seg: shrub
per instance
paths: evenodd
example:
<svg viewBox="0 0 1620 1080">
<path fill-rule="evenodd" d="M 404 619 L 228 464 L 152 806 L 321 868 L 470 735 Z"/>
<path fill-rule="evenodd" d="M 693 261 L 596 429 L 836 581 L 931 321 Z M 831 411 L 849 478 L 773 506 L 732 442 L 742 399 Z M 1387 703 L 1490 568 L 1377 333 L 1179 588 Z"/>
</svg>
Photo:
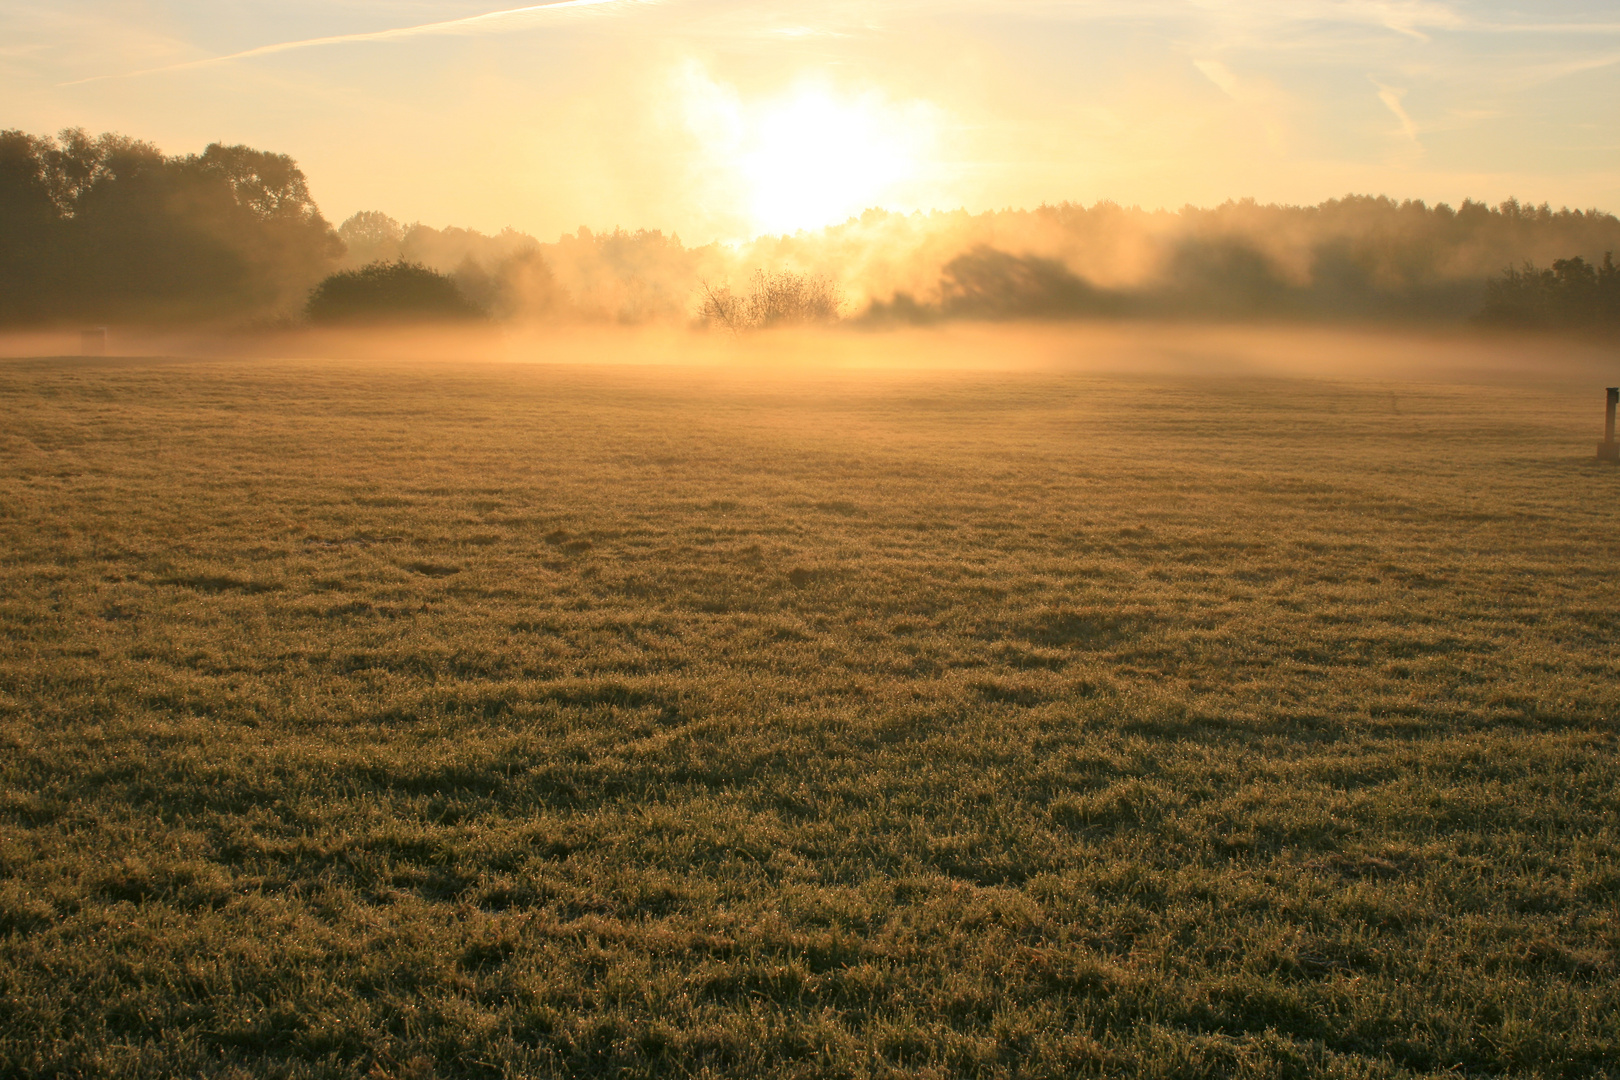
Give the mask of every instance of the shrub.
<svg viewBox="0 0 1620 1080">
<path fill-rule="evenodd" d="M 485 313 L 464 295 L 452 279 L 419 264 L 399 260 L 394 262 L 376 262 L 359 269 L 335 273 L 322 280 L 309 295 L 305 310 L 310 321 L 322 324 L 376 322 L 463 320 L 482 318 Z"/>
<path fill-rule="evenodd" d="M 784 272 L 768 273 L 761 270 L 755 272 L 750 290 L 746 295 L 734 295 L 727 286 L 716 289 L 704 284 L 704 298 L 700 313 L 705 322 L 737 332 L 746 329 L 833 322 L 839 318 L 842 301 L 837 288 L 828 278 Z"/>
</svg>

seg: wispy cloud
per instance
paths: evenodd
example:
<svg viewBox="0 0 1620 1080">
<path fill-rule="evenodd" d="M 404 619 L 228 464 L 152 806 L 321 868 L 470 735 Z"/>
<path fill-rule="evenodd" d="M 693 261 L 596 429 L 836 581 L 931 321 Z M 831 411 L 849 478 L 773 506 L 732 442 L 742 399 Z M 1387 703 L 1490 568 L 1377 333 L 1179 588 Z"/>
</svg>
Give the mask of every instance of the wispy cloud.
<svg viewBox="0 0 1620 1080">
<path fill-rule="evenodd" d="M 1494 33 L 1521 34 L 1525 33 L 1559 35 L 1596 35 L 1609 36 L 1620 35 L 1620 22 L 1592 23 L 1485 23 L 1469 24 L 1468 29 Z"/>
<path fill-rule="evenodd" d="M 434 36 L 466 36 L 510 32 L 541 24 L 580 9 L 618 7 L 656 3 L 660 0 L 554 0 L 554 2 L 497 11 L 475 16 L 383 30 L 312 38 L 266 45 L 234 53 L 113 75 L 101 75 L 65 82 L 63 86 L 78 85 L 110 79 L 132 77 L 200 68 L 303 49 L 367 42 L 382 42 Z"/>
<path fill-rule="evenodd" d="M 1548 82 L 1589 71 L 1604 69 L 1620 64 L 1620 53 L 1611 53 L 1606 55 L 1582 57 L 1551 64 L 1542 65 L 1529 69 L 1527 74 L 1534 84 Z"/>
<path fill-rule="evenodd" d="M 1224 64 L 1216 60 L 1194 59 L 1192 62 L 1195 68 L 1227 96 L 1236 99 L 1238 95 L 1238 86 L 1236 78 Z"/>
<path fill-rule="evenodd" d="M 1264 27 L 1291 24 L 1354 25 L 1378 27 L 1422 41 L 1430 40 L 1427 31 L 1461 29 L 1468 21 L 1450 5 L 1429 0 L 1191 0 L 1192 4 L 1214 22 Z"/>
<path fill-rule="evenodd" d="M 1386 86 L 1375 82 L 1378 89 L 1377 97 L 1400 122 L 1402 135 L 1415 145 L 1419 145 L 1417 125 L 1404 107 L 1403 100 L 1408 90 Z"/>
<path fill-rule="evenodd" d="M 1185 0 L 1214 23 L 1235 23 L 1258 27 L 1305 24 L 1378 27 L 1427 43 L 1436 32 L 1506 35 L 1584 35 L 1611 36 L 1620 34 L 1620 21 L 1507 21 L 1482 19 L 1466 13 L 1456 5 L 1435 0 Z M 1133 8 L 1138 14 L 1155 19 L 1165 17 L 1173 7 L 1141 5 Z"/>
</svg>

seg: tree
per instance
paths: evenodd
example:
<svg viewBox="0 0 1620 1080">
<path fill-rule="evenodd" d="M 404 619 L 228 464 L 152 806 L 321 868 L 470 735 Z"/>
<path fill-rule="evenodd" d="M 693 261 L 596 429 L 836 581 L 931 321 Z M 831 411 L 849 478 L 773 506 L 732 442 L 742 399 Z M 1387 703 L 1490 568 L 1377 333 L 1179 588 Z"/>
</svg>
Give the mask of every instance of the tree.
<svg viewBox="0 0 1620 1080">
<path fill-rule="evenodd" d="M 263 316 L 294 305 L 331 269 L 343 247 L 310 196 L 306 179 L 291 158 L 242 146 L 209 145 L 201 155 L 168 157 L 152 144 L 110 133 L 94 137 L 75 127 L 52 137 L 33 137 L 19 131 L 0 132 L 0 321 L 11 324 L 84 319 L 154 322 Z"/>
<path fill-rule="evenodd" d="M 349 265 L 366 265 L 378 261 L 392 261 L 400 258 L 405 230 L 398 221 L 380 211 L 359 211 L 347 218 L 338 228 L 338 237 L 345 243 Z"/>
<path fill-rule="evenodd" d="M 949 261 L 942 270 L 941 309 L 951 315 L 987 319 L 1030 318 L 1059 318 L 1108 313 L 1116 306 L 1114 299 L 1091 286 L 1057 260 L 1028 256 L 1016 256 L 981 244 Z"/>
<path fill-rule="evenodd" d="M 311 322 L 324 325 L 446 321 L 466 321 L 483 317 L 484 312 L 464 296 L 452 279 L 423 266 L 401 260 L 394 262 L 377 262 L 357 270 L 336 272 L 321 281 L 311 293 L 304 309 Z"/>
<path fill-rule="evenodd" d="M 305 177 L 288 155 L 260 151 L 241 145 L 227 146 L 216 143 L 208 145 L 202 155 L 188 160 L 204 173 L 222 179 L 230 188 L 238 204 L 263 219 L 307 221 L 319 215 Z"/>
<path fill-rule="evenodd" d="M 60 210 L 53 196 L 46 158 L 48 143 L 19 131 L 0 131 L 0 325 L 38 321 L 44 314 L 43 292 L 56 273 L 62 228 Z"/>
<path fill-rule="evenodd" d="M 1595 265 L 1578 256 L 1554 261 L 1549 268 L 1541 269 L 1526 261 L 1521 268 L 1510 267 L 1486 283 L 1486 301 L 1477 321 L 1488 324 L 1548 328 L 1573 328 L 1603 326 L 1620 327 L 1620 268 L 1615 265 L 1612 253 L 1606 253 L 1601 264 Z"/>
</svg>

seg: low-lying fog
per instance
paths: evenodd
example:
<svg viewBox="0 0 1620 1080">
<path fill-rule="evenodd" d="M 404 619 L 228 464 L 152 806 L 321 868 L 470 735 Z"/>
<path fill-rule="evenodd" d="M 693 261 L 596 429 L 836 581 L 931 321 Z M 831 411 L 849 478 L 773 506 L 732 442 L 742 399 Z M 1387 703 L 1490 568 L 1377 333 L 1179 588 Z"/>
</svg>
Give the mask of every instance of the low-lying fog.
<svg viewBox="0 0 1620 1080">
<path fill-rule="evenodd" d="M 1257 375 L 1379 380 L 1591 385 L 1620 383 L 1620 351 L 1611 344 L 1573 337 L 1487 333 L 1475 330 L 1403 330 L 1332 327 L 1236 326 L 1106 322 L 1046 324 L 957 324 L 930 328 L 790 330 L 737 334 L 669 328 L 513 327 L 308 330 L 256 334 L 108 329 L 105 358 L 166 357 L 340 358 L 531 363 L 733 367 L 755 375 L 806 369 L 863 369 L 1072 371 L 1163 376 Z M 0 357 L 80 357 L 87 351 L 77 329 L 0 335 Z"/>
</svg>

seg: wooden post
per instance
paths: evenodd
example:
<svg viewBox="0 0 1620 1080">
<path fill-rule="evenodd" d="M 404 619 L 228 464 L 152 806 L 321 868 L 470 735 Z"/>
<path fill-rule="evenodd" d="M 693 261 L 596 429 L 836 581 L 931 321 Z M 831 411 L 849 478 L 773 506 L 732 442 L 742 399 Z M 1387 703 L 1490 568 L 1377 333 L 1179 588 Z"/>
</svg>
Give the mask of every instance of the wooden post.
<svg viewBox="0 0 1620 1080">
<path fill-rule="evenodd" d="M 1606 410 L 1605 439 L 1598 444 L 1597 455 L 1600 460 L 1620 461 L 1620 445 L 1615 442 L 1616 405 L 1620 403 L 1620 387 L 1608 387 L 1606 393 Z"/>
</svg>

